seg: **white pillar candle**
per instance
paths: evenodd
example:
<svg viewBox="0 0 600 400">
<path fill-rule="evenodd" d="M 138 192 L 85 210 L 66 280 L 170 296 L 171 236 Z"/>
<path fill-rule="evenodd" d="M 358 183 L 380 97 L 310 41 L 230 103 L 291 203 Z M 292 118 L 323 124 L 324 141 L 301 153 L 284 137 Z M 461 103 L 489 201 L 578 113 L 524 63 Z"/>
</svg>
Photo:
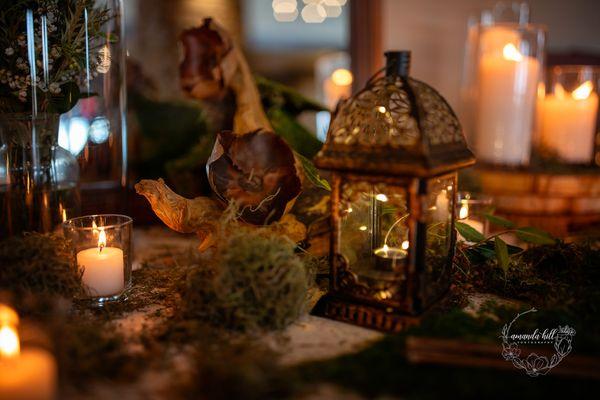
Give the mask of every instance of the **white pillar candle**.
<svg viewBox="0 0 600 400">
<path fill-rule="evenodd" d="M 82 281 L 90 296 L 99 297 L 112 296 L 120 294 L 125 289 L 124 274 L 124 258 L 122 249 L 111 247 L 104 247 L 106 240 L 105 232 L 101 228 L 99 238 L 98 247 L 84 250 L 77 253 L 77 265 L 83 270 Z"/>
<path fill-rule="evenodd" d="M 483 47 L 479 65 L 479 82 L 476 150 L 478 158 L 489 163 L 509 165 L 520 165 L 529 163 L 536 99 L 537 86 L 540 74 L 540 64 L 535 58 L 523 55 L 519 50 L 516 34 L 504 28 L 491 28 L 483 33 L 482 43 Z"/>
<path fill-rule="evenodd" d="M 0 399 L 23 400 L 47 400 L 54 399 L 56 394 L 57 369 L 54 357 L 46 351 L 41 349 L 31 349 L 27 348 L 21 351 L 19 337 L 15 326 L 2 323 L 7 321 L 0 315 L 0 395 Z M 0 314 L 6 314 L 8 308 L 0 305 Z M 9 311 L 16 316 L 11 308 Z"/>
<path fill-rule="evenodd" d="M 561 86 L 557 85 L 553 94 L 548 95 L 540 101 L 540 128 L 542 142 L 546 148 L 556 154 L 560 159 L 572 163 L 588 163 L 592 160 L 595 138 L 598 107 L 598 95 L 592 91 L 594 86 L 589 80 L 570 93 L 565 93 Z"/>
</svg>

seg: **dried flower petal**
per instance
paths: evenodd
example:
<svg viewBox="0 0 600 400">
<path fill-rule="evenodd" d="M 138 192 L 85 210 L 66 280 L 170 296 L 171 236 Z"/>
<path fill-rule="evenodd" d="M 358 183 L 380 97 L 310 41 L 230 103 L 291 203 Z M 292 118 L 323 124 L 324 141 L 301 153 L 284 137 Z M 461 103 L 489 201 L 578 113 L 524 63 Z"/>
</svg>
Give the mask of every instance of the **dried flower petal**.
<svg viewBox="0 0 600 400">
<path fill-rule="evenodd" d="M 180 66 L 180 80 L 182 89 L 194 98 L 203 99 L 220 97 L 226 93 L 226 73 L 223 68 L 222 63 L 224 59 L 232 49 L 232 44 L 227 34 L 207 17 L 202 26 L 184 31 L 181 35 L 180 39 L 183 45 L 184 53 L 184 59 Z"/>
<path fill-rule="evenodd" d="M 284 140 L 272 132 L 261 130 L 241 135 L 237 135 L 228 131 L 221 132 L 218 136 L 210 158 L 207 164 L 207 169 L 209 181 L 213 190 L 225 204 L 234 201 L 240 209 L 241 217 L 246 222 L 258 225 L 268 224 L 278 220 L 290 209 L 301 190 L 301 181 L 296 168 L 294 154 Z"/>
</svg>

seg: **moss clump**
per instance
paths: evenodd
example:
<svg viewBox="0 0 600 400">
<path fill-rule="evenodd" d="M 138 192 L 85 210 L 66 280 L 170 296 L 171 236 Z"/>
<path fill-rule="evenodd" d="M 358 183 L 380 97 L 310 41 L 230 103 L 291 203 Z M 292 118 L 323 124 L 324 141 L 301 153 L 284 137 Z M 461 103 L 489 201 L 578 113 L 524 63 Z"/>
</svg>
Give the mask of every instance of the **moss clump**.
<svg viewBox="0 0 600 400">
<path fill-rule="evenodd" d="M 262 345 L 253 341 L 246 339 L 232 341 L 222 338 L 216 339 L 208 332 L 208 338 L 204 336 L 202 345 L 195 348 L 191 353 L 192 370 L 190 374 L 176 376 L 172 382 L 172 389 L 168 393 L 176 398 L 201 400 L 208 399 L 214 400 L 239 399 L 252 400 L 292 398 L 296 388 L 297 379 L 285 369 L 278 364 L 278 354 Z"/>
<path fill-rule="evenodd" d="M 195 318 L 225 328 L 244 332 L 268 329 L 275 330 L 283 328 L 291 323 L 304 311 L 307 299 L 307 295 L 312 275 L 299 256 L 294 253 L 295 244 L 283 237 L 240 227 L 223 240 L 216 253 L 215 263 L 209 268 L 197 268 L 188 273 L 182 295 L 182 312 L 186 318 Z"/>
<path fill-rule="evenodd" d="M 81 275 L 70 263 L 71 257 L 67 240 L 55 234 L 46 234 L 30 233 L 20 237 L 13 237 L 0 242 L 0 290 L 5 290 L 11 292 L 16 296 L 32 293 L 39 295 L 56 295 L 69 298 L 80 292 L 81 288 Z"/>
</svg>

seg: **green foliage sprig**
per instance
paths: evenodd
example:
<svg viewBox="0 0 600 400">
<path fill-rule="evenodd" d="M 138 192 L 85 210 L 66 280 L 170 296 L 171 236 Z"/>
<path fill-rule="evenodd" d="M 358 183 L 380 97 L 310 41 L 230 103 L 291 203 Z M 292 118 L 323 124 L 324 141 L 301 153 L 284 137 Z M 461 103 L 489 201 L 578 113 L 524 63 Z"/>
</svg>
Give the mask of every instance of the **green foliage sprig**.
<svg viewBox="0 0 600 400">
<path fill-rule="evenodd" d="M 502 230 L 487 237 L 477 230 L 464 222 L 456 221 L 455 226 L 457 232 L 469 243 L 465 246 L 459 246 L 458 249 L 461 255 L 471 262 L 478 262 L 490 259 L 495 259 L 499 267 L 506 273 L 510 265 L 512 256 L 522 253 L 523 249 L 519 247 L 507 244 L 502 238 L 503 235 L 510 234 L 515 234 L 517 238 L 524 242 L 534 245 L 552 245 L 557 243 L 558 239 L 546 232 L 534 227 L 517 227 L 513 222 L 499 216 L 491 214 L 483 214 L 483 217 L 492 224 L 502 228 Z"/>
</svg>

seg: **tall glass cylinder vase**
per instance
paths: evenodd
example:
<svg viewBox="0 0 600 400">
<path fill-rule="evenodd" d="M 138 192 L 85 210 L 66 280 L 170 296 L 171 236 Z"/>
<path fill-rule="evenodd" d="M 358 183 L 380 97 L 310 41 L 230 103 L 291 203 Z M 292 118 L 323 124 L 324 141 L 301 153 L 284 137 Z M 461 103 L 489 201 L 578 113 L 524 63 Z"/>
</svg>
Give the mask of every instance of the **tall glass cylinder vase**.
<svg viewBox="0 0 600 400">
<path fill-rule="evenodd" d="M 0 114 L 0 137 L 2 145 L 0 151 L 0 238 L 19 234 L 25 231 L 49 232 L 71 215 L 77 215 L 80 211 L 79 185 L 79 168 L 74 156 L 68 151 L 58 145 L 58 132 L 59 114 L 39 114 L 33 118 L 31 114 Z"/>
<path fill-rule="evenodd" d="M 127 162 L 127 143 L 125 111 L 126 107 L 125 56 L 125 49 L 123 5 L 121 0 L 85 0 L 88 16 L 100 12 L 106 12 L 108 17 L 98 30 L 88 34 L 88 53 L 81 83 L 81 89 L 85 96 L 68 112 L 61 116 L 59 143 L 67 148 L 76 156 L 80 166 L 81 176 L 82 212 L 88 214 L 124 212 Z"/>
<path fill-rule="evenodd" d="M 499 22 L 490 15 L 480 22 L 472 25 L 469 30 L 467 54 L 465 69 L 470 75 L 462 91 L 463 95 L 467 94 L 469 118 L 465 126 L 472 131 L 469 135 L 479 161 L 490 164 L 513 166 L 520 166 L 529 164 L 534 128 L 538 85 L 543 81 L 543 72 L 545 33 L 544 27 L 522 22 Z"/>
<path fill-rule="evenodd" d="M 78 215 L 82 209 L 78 190 L 81 186 L 85 195 L 92 188 L 95 196 L 84 196 L 84 208 L 91 206 L 85 198 L 100 199 L 103 205 L 116 212 L 123 201 L 113 195 L 122 193 L 126 168 L 125 127 L 124 46 L 121 23 L 122 5 L 120 0 L 45 0 L 17 2 L 0 12 L 0 28 L 4 33 L 0 38 L 0 110 L 0 233 L 4 236 L 32 230 L 47 231 L 54 229 L 59 222 Z M 92 206 L 95 213 L 107 208 Z M 102 195 L 97 191 L 109 192 L 114 196 Z"/>
</svg>

